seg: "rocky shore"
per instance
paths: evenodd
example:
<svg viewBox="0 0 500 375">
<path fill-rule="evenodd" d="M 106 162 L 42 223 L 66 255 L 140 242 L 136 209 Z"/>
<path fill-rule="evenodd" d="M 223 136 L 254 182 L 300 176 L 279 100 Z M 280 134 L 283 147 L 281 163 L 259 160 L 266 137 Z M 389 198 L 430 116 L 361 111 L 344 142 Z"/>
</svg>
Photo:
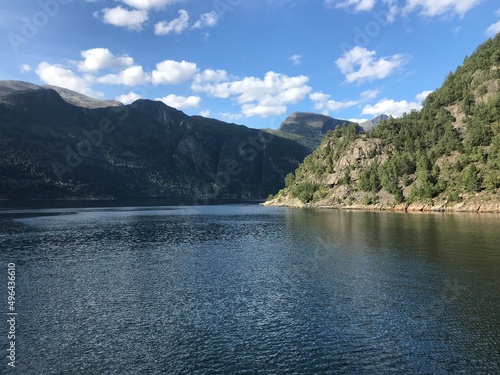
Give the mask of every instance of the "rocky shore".
<svg viewBox="0 0 500 375">
<path fill-rule="evenodd" d="M 477 194 L 477 195 L 465 198 L 460 202 L 449 202 L 442 200 L 433 200 L 410 203 L 395 204 L 385 203 L 380 203 L 368 205 L 357 203 L 350 204 L 344 203 L 338 203 L 324 200 L 312 203 L 303 203 L 298 198 L 280 197 L 267 201 L 261 205 L 268 206 L 302 208 L 323 208 L 342 209 L 359 210 L 382 211 L 417 212 L 453 212 L 476 213 L 500 213 L 500 199 L 497 195 Z"/>
</svg>

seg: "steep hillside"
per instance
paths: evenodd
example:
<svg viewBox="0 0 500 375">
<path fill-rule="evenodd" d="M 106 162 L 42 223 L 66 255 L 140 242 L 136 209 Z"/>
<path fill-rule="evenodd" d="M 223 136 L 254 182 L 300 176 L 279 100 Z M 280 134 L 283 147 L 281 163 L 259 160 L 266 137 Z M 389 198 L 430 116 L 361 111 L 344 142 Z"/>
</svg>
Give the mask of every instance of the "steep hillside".
<svg viewBox="0 0 500 375">
<path fill-rule="evenodd" d="M 294 170 L 312 150 L 292 140 L 242 126 L 196 116 L 191 117 L 160 102 L 141 100 L 126 106 L 90 108 L 74 105 L 65 100 L 54 89 L 9 83 L 0 100 L 0 199 L 106 199 L 139 198 L 220 199 L 255 199 L 264 198 L 283 187 L 285 175 Z M 69 93 L 71 97 L 83 100 L 81 96 Z M 22 89 L 6 91 L 14 86 Z"/>
<path fill-rule="evenodd" d="M 382 122 L 371 132 L 363 135 L 355 125 L 338 128 L 329 133 L 318 149 L 304 160 L 300 167 L 286 178 L 286 187 L 266 204 L 274 205 L 355 207 L 418 210 L 500 211 L 500 34 L 480 46 L 454 73 L 450 73 L 442 86 L 427 98 L 421 111 L 414 111 L 398 119 L 388 119 Z"/>
</svg>

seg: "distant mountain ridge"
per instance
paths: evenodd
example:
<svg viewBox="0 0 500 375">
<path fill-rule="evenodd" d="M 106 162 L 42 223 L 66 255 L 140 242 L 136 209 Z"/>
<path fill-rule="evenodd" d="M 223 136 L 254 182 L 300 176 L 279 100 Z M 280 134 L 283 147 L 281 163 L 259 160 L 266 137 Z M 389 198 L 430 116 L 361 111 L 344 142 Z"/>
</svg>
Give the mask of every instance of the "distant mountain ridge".
<svg viewBox="0 0 500 375">
<path fill-rule="evenodd" d="M 320 114 L 305 112 L 295 112 L 290 115 L 283 121 L 278 130 L 283 132 L 295 134 L 310 138 L 321 140 L 326 133 L 330 130 L 332 130 L 341 125 L 348 125 L 353 123 L 347 120 L 336 119 L 332 117 Z"/>
<path fill-rule="evenodd" d="M 92 109 L 98 108 L 124 106 L 121 102 L 113 100 L 103 100 L 95 99 L 68 89 L 56 86 L 46 85 L 41 86 L 26 82 L 11 80 L 0 81 L 0 101 L 2 97 L 12 94 L 16 92 L 45 89 L 43 88 L 49 88 L 55 90 L 66 102 L 80 107 Z"/>
<path fill-rule="evenodd" d="M 359 124 L 360 126 L 365 132 L 374 129 L 381 121 L 389 119 L 392 119 L 392 116 L 384 114 L 380 114 L 382 115 L 377 116 L 370 120 L 362 122 Z"/>
<path fill-rule="evenodd" d="M 200 202 L 206 199 L 263 199 L 283 187 L 285 177 L 313 150 L 296 139 L 291 139 L 281 132 L 273 133 L 197 116 L 189 116 L 158 101 L 139 100 L 129 105 L 92 99 L 65 89 L 44 87 L 17 81 L 0 81 L 0 199 L 99 199 L 166 198 Z"/>
</svg>

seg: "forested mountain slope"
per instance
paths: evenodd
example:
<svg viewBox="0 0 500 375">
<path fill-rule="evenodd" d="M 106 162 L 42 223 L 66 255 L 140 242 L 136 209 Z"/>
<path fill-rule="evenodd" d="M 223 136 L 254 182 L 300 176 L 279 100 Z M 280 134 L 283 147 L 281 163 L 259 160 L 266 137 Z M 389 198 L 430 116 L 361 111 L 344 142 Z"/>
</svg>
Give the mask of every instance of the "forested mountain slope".
<svg viewBox="0 0 500 375">
<path fill-rule="evenodd" d="M 444 210 L 499 211 L 500 165 L 500 34 L 480 46 L 455 72 L 448 75 L 440 88 L 428 96 L 421 111 L 414 111 L 396 119 L 386 119 L 370 132 L 363 134 L 357 126 L 353 125 L 338 128 L 328 134 L 318 149 L 304 160 L 295 173 L 287 176 L 285 188 L 266 203 L 272 205 L 357 207 L 370 208 L 390 208 L 412 210 Z"/>
</svg>

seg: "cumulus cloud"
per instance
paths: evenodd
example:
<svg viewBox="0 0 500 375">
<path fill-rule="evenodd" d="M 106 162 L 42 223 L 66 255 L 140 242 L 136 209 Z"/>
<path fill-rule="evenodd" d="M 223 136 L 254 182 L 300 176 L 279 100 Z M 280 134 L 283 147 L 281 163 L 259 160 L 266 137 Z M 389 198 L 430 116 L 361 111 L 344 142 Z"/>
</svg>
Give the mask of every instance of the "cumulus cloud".
<svg viewBox="0 0 500 375">
<path fill-rule="evenodd" d="M 209 110 L 204 110 L 200 111 L 200 116 L 205 117 L 209 117 L 211 113 L 211 111 Z"/>
<path fill-rule="evenodd" d="M 260 117 L 277 116 L 282 115 L 286 112 L 287 108 L 279 98 L 275 97 L 268 96 L 260 99 L 258 103 L 242 104 L 242 114 L 247 117 L 260 116 Z"/>
<path fill-rule="evenodd" d="M 290 60 L 293 64 L 294 65 L 299 65 L 301 64 L 301 60 L 302 56 L 297 54 L 291 56 L 287 59 Z"/>
<path fill-rule="evenodd" d="M 387 114 L 392 116 L 396 118 L 401 117 L 404 113 L 408 113 L 412 110 L 420 110 L 422 106 L 420 102 L 409 102 L 405 100 L 400 101 L 396 101 L 391 99 L 385 99 L 380 101 L 374 105 L 366 105 L 363 109 L 361 114 L 366 115 L 377 116 L 383 114 Z"/>
<path fill-rule="evenodd" d="M 49 85 L 59 86 L 65 88 L 93 97 L 98 98 L 102 96 L 102 93 L 92 90 L 89 81 L 83 78 L 78 76 L 70 70 L 60 65 L 56 65 L 45 62 L 41 62 L 37 67 L 35 71 L 41 81 Z"/>
<path fill-rule="evenodd" d="M 114 8 L 106 8 L 101 11 L 94 14 L 98 18 L 102 13 L 102 19 L 104 23 L 120 27 L 124 27 L 130 30 L 138 31 L 142 30 L 142 26 L 144 22 L 148 20 L 148 16 L 147 11 L 140 9 L 136 9 L 132 10 L 126 9 L 121 6 L 118 6 Z"/>
<path fill-rule="evenodd" d="M 120 85 L 132 86 L 141 85 L 150 81 L 150 77 L 148 73 L 144 72 L 142 66 L 133 66 L 124 70 L 117 74 L 110 74 L 97 78 L 97 81 L 100 83 Z"/>
<path fill-rule="evenodd" d="M 191 96 L 187 97 L 171 94 L 162 98 L 158 98 L 155 100 L 161 101 L 167 105 L 174 108 L 179 109 L 188 109 L 200 107 L 201 99 L 199 96 Z"/>
<path fill-rule="evenodd" d="M 179 62 L 171 60 L 166 60 L 161 62 L 156 65 L 156 69 L 152 73 L 152 82 L 154 85 L 167 84 L 176 84 L 184 82 L 192 78 L 198 71 L 197 65 L 195 63 L 184 61 Z"/>
<path fill-rule="evenodd" d="M 162 36 L 160 35 L 176 34 L 180 34 L 186 30 L 189 26 L 189 13 L 185 10 L 181 9 L 179 12 L 179 17 L 172 20 L 168 22 L 164 21 L 155 24 L 155 35 Z"/>
<path fill-rule="evenodd" d="M 365 105 L 362 111 L 362 114 L 365 115 L 377 116 L 381 114 L 387 114 L 392 116 L 396 118 L 401 117 L 404 113 L 408 113 L 414 110 L 420 110 L 422 107 L 422 102 L 434 91 L 427 90 L 420 93 L 415 96 L 416 101 L 409 102 L 405 100 L 397 101 L 390 99 L 385 98 L 374 105 Z"/>
<path fill-rule="evenodd" d="M 426 90 L 428 91 L 423 91 L 423 92 L 416 95 L 416 99 L 421 102 L 422 102 L 434 91 L 430 90 Z"/>
<path fill-rule="evenodd" d="M 322 111 L 323 114 L 327 114 L 330 112 L 337 112 L 356 105 L 360 102 L 354 100 L 346 101 L 336 101 L 329 98 L 332 96 L 319 92 L 315 92 L 311 94 L 310 93 L 309 97 L 314 103 L 314 109 Z"/>
<path fill-rule="evenodd" d="M 137 9 L 142 9 L 146 10 L 154 8 L 157 9 L 161 9 L 165 7 L 166 6 L 179 2 L 179 0 L 122 0 L 125 4 Z"/>
<path fill-rule="evenodd" d="M 217 25 L 219 20 L 219 18 L 218 14 L 214 11 L 211 12 L 202 14 L 192 27 L 195 29 L 199 29 L 209 27 L 213 27 Z"/>
<path fill-rule="evenodd" d="M 488 36 L 493 37 L 498 33 L 500 32 L 500 21 L 497 22 L 489 26 L 486 30 L 487 37 Z"/>
<path fill-rule="evenodd" d="M 212 96 L 222 98 L 233 98 L 238 104 L 242 105 L 242 112 L 246 117 L 257 116 L 265 117 L 284 113 L 288 104 L 296 103 L 304 99 L 311 90 L 307 83 L 310 79 L 305 76 L 290 77 L 286 75 L 270 71 L 266 73 L 263 79 L 255 77 L 246 77 L 242 79 L 238 79 L 230 78 L 226 71 L 220 70 L 217 71 L 208 69 L 198 74 L 194 78 L 191 87 L 194 91 L 205 93 Z"/>
<path fill-rule="evenodd" d="M 129 57 L 125 55 L 121 56 L 115 56 L 106 48 L 95 48 L 87 50 L 81 52 L 81 56 L 85 59 L 77 64 L 79 70 L 83 72 L 96 72 L 103 69 L 116 67 L 127 66 L 131 66 L 134 62 L 133 58 Z"/>
<path fill-rule="evenodd" d="M 124 104 L 128 104 L 132 103 L 137 100 L 142 98 L 142 96 L 134 92 L 129 92 L 128 94 L 124 94 L 117 97 L 116 96 L 116 100 Z"/>
<path fill-rule="evenodd" d="M 376 59 L 376 51 L 370 51 L 363 47 L 357 46 L 346 52 L 340 58 L 336 60 L 336 65 L 345 76 L 347 82 L 352 83 L 358 81 L 368 81 L 376 79 L 383 79 L 390 75 L 397 69 L 404 65 L 406 62 L 406 58 L 401 54 L 397 54 L 388 57 Z"/>
<path fill-rule="evenodd" d="M 376 0 L 325 0 L 326 6 L 331 7 L 341 8 L 353 10 L 354 12 L 367 11 L 371 11 L 375 5 Z"/>
<path fill-rule="evenodd" d="M 207 69 L 202 72 L 195 75 L 191 87 L 194 91 L 198 92 L 202 92 L 214 97 L 221 98 L 227 98 L 231 95 L 230 84 L 230 78 L 228 73 L 224 70 L 217 70 Z"/>
</svg>

